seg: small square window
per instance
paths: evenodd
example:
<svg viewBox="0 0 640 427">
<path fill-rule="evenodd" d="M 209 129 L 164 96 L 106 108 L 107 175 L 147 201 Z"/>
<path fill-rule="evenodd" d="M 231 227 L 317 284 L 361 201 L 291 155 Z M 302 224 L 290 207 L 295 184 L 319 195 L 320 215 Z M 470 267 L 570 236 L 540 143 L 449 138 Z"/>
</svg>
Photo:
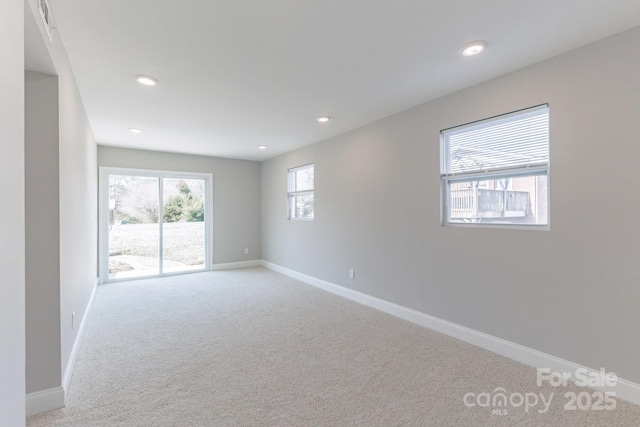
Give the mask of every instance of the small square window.
<svg viewBox="0 0 640 427">
<path fill-rule="evenodd" d="M 443 225 L 466 224 L 477 224 L 539 226 L 547 226 L 549 221 L 548 184 L 549 158 L 549 105 L 544 105 L 441 131 L 441 169 Z"/>
<path fill-rule="evenodd" d="M 303 219 L 310 220 L 314 219 L 314 164 L 293 168 L 288 170 L 288 219 Z"/>
</svg>

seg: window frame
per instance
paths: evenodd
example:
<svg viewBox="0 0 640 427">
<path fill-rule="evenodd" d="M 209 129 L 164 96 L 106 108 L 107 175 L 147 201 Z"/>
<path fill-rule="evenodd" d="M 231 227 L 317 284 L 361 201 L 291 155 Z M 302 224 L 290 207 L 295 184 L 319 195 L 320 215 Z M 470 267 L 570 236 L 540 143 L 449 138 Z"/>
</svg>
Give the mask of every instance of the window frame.
<svg viewBox="0 0 640 427">
<path fill-rule="evenodd" d="M 288 214 L 287 216 L 288 220 L 311 221 L 315 219 L 315 163 L 304 164 L 287 170 L 287 210 Z M 295 215 L 295 201 L 297 197 L 305 196 L 306 195 L 312 195 L 314 199 L 314 203 L 312 215 L 311 217 L 299 217 Z M 314 173 L 312 185 L 312 189 L 300 190 L 295 190 L 296 178 L 296 172 L 306 169 L 313 169 Z"/>
<path fill-rule="evenodd" d="M 487 168 L 480 168 L 465 172 L 446 172 L 447 166 L 446 138 L 452 131 L 476 127 L 484 123 L 495 122 L 496 126 L 503 122 L 511 116 L 520 116 L 538 110 L 546 110 L 547 117 L 550 113 L 549 103 L 545 103 L 499 115 L 453 127 L 447 128 L 440 131 L 440 187 L 441 199 L 440 221 L 442 226 L 451 227 L 492 228 L 538 230 L 549 230 L 551 222 L 550 195 L 550 119 L 548 116 L 547 152 L 546 162 L 533 162 L 518 166 Z M 539 176 L 546 176 L 546 224 L 541 224 L 486 222 L 464 222 L 451 220 L 451 184 L 465 182 L 494 180 L 523 177 L 536 177 Z"/>
<path fill-rule="evenodd" d="M 99 188 L 98 215 L 99 226 L 98 235 L 98 242 L 99 246 L 98 253 L 98 275 L 102 283 L 110 283 L 186 274 L 208 271 L 213 268 L 213 174 L 196 172 L 143 169 L 137 168 L 100 166 L 98 181 Z M 205 237 L 205 264 L 204 268 L 178 272 L 164 271 L 162 265 L 164 259 L 159 257 L 159 274 L 126 278 L 109 278 L 109 221 L 110 213 L 109 190 L 109 178 L 113 175 L 128 175 L 140 177 L 157 178 L 159 182 L 158 197 L 159 197 L 158 210 L 162 211 L 163 179 L 192 179 L 204 181 L 205 207 L 204 215 Z M 160 216 L 159 223 L 160 228 L 164 222 Z M 162 240 L 162 230 L 159 235 Z"/>
</svg>

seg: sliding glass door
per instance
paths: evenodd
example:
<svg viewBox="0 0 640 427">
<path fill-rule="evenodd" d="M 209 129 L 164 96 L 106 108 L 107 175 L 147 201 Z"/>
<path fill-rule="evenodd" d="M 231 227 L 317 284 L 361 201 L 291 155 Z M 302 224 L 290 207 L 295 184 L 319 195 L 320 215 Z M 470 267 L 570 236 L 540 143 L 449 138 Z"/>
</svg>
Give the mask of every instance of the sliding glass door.
<svg viewBox="0 0 640 427">
<path fill-rule="evenodd" d="M 209 216 L 211 176 L 202 174 L 183 174 L 171 172 L 158 172 L 104 168 L 101 173 L 102 205 L 101 211 L 102 215 L 101 242 L 102 251 L 101 274 L 104 281 L 110 281 L 205 270 L 209 268 Z"/>
</svg>

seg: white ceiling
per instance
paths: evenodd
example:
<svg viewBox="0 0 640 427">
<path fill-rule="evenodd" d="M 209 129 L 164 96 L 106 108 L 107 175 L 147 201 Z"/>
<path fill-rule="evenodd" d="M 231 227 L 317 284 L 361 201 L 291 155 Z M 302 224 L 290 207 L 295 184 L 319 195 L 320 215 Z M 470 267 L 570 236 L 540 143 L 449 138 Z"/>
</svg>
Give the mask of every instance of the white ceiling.
<svg viewBox="0 0 640 427">
<path fill-rule="evenodd" d="M 333 136 L 438 97 L 465 88 L 622 31 L 640 25 L 640 0 L 321 0 L 50 0 L 53 16 L 69 56 L 98 144 L 243 159 L 262 160 Z M 485 54 L 466 59 L 457 52 L 464 43 L 479 39 L 489 42 Z M 154 89 L 138 85 L 133 76 L 137 74 L 150 74 L 160 81 Z M 328 124 L 319 124 L 315 118 L 326 114 L 333 118 Z M 138 136 L 127 130 L 132 127 L 144 129 Z M 261 143 L 270 146 L 266 151 L 256 149 Z"/>
</svg>

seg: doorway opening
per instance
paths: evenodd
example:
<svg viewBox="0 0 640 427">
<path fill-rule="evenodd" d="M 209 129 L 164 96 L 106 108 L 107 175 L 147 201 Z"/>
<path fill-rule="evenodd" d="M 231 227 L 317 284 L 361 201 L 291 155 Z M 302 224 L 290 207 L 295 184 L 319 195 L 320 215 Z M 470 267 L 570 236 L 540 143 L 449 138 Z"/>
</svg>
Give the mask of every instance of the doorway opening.
<svg viewBox="0 0 640 427">
<path fill-rule="evenodd" d="M 101 278 L 105 282 L 210 270 L 210 249 L 211 175 L 110 168 L 101 168 Z"/>
</svg>

